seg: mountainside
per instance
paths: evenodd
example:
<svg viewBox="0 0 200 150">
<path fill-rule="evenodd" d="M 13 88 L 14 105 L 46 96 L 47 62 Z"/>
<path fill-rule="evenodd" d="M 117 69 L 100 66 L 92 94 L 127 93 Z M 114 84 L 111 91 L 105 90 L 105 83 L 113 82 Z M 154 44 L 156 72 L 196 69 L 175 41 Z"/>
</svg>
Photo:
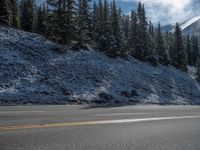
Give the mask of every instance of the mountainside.
<svg viewBox="0 0 200 150">
<path fill-rule="evenodd" d="M 190 19 L 180 24 L 182 25 L 180 26 L 182 30 L 183 34 L 184 35 L 188 36 L 187 35 L 193 36 L 191 35 L 199 36 L 200 34 L 200 16 L 196 16 L 196 17 Z M 171 24 L 167 25 L 166 25 L 162 27 L 162 31 L 165 32 L 174 32 L 175 28 L 175 25 Z"/>
<path fill-rule="evenodd" d="M 162 28 L 162 32 L 170 32 L 174 29 L 174 25 L 169 24 L 169 25 L 162 26 L 161 30 Z"/>
<path fill-rule="evenodd" d="M 197 16 L 187 21 L 181 25 L 181 29 L 182 29 L 184 35 L 197 35 L 195 36 L 200 35 L 200 16 Z"/>
<path fill-rule="evenodd" d="M 126 60 L 120 58 L 114 59 L 109 58 L 102 54 L 93 50 L 82 50 L 78 52 L 73 51 L 68 47 L 55 44 L 36 34 L 29 33 L 14 29 L 4 27 L 0 27 L 0 104 L 27 104 L 31 103 L 40 104 L 64 104 L 69 102 L 82 103 L 134 103 L 179 104 L 200 104 L 200 85 L 187 74 L 173 68 L 162 66 L 154 67 L 130 57 Z"/>
</svg>

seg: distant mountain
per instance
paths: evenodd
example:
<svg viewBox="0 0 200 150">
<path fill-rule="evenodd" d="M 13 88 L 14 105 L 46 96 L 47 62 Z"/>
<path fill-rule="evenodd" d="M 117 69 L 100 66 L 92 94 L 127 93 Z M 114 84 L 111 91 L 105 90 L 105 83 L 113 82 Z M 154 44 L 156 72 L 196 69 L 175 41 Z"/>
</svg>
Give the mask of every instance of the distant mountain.
<svg viewBox="0 0 200 150">
<path fill-rule="evenodd" d="M 173 30 L 174 26 L 175 25 L 168 24 L 170 25 L 166 25 L 161 28 L 163 32 L 171 32 Z"/>
<path fill-rule="evenodd" d="M 181 29 L 182 29 L 184 35 L 200 35 L 200 16 L 197 16 L 187 21 L 181 25 Z"/>
<path fill-rule="evenodd" d="M 185 21 L 183 23 L 179 23 L 181 24 L 181 30 L 182 28 L 183 35 L 193 35 L 200 36 L 200 15 L 195 17 L 194 17 Z M 175 24 L 168 24 L 170 25 L 166 25 L 162 27 L 162 31 L 165 32 L 174 32 L 175 26 Z"/>
</svg>

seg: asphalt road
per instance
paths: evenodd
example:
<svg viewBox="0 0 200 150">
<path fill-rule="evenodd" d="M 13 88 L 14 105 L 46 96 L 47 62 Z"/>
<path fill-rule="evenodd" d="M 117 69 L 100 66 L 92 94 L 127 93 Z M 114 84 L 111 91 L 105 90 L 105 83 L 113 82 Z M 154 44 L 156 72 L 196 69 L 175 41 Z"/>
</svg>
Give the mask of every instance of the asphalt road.
<svg viewBox="0 0 200 150">
<path fill-rule="evenodd" d="M 132 106 L 109 108 L 88 108 L 84 106 L 10 106 L 0 106 L 0 150 L 200 150 L 200 107 L 196 106 Z"/>
</svg>

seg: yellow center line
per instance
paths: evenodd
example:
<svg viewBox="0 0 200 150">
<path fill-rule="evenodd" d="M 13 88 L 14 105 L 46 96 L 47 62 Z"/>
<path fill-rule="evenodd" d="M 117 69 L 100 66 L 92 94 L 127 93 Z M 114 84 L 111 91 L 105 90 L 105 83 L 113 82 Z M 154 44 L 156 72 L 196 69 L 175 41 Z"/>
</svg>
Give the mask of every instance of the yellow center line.
<svg viewBox="0 0 200 150">
<path fill-rule="evenodd" d="M 194 116 L 185 116 L 167 117 L 149 118 L 143 118 L 133 119 L 129 119 L 111 120 L 107 120 L 91 121 L 73 122 L 54 123 L 50 123 L 41 125 L 37 124 L 33 125 L 22 125 L 4 126 L 0 126 L 0 131 L 8 131 L 17 130 L 32 129 L 49 128 L 61 127 L 74 126 L 94 125 L 107 124 L 111 124 L 128 123 L 139 122 L 152 121 L 169 120 L 181 119 L 185 119 L 200 118 L 200 115 L 196 115 Z"/>
</svg>

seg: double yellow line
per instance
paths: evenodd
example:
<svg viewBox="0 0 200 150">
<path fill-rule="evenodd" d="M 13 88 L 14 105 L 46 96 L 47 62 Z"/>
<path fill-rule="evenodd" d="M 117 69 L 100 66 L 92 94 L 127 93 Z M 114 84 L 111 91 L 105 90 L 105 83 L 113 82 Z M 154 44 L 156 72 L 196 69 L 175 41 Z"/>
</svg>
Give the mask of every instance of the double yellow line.
<svg viewBox="0 0 200 150">
<path fill-rule="evenodd" d="M 0 126 L 0 131 L 10 131 L 14 130 L 31 129 L 49 128 L 59 127 L 76 126 L 93 125 L 108 124 L 112 124 L 129 123 L 138 122 L 153 121 L 170 120 L 181 119 L 185 119 L 200 118 L 200 115 L 195 115 L 193 116 L 184 116 L 166 117 L 148 118 L 125 119 L 115 120 L 110 120 L 92 121 L 74 122 L 55 123 L 51 123 L 40 125 L 37 124 L 33 125 L 24 125 L 6 126 Z"/>
<path fill-rule="evenodd" d="M 8 126 L 0 126 L 0 131 L 7 131 L 14 130 L 29 129 L 33 129 L 48 128 L 59 127 L 74 126 L 89 125 L 93 125 L 98 124 L 99 121 L 87 121 L 83 122 L 73 122 L 57 123 L 52 123 L 40 125 L 36 124 L 37 125 L 24 125 Z"/>
</svg>

